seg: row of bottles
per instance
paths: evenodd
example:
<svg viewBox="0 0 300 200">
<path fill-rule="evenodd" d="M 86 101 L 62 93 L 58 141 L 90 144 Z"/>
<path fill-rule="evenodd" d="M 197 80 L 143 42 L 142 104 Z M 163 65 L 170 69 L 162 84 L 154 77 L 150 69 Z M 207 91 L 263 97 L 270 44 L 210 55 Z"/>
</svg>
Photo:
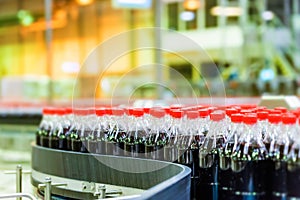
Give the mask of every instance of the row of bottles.
<svg viewBox="0 0 300 200">
<path fill-rule="evenodd" d="M 36 144 L 44 147 L 77 152 L 103 154 L 162 160 L 186 165 L 192 169 L 192 189 L 191 194 L 193 199 L 284 199 L 300 198 L 300 192 L 297 188 L 300 184 L 300 126 L 298 120 L 300 110 L 289 111 L 285 108 L 279 107 L 272 109 L 250 105 L 237 105 L 218 107 L 200 105 L 187 107 L 178 106 L 147 108 L 124 108 L 118 107 L 96 108 L 44 108 L 43 117 L 36 135 Z"/>
</svg>

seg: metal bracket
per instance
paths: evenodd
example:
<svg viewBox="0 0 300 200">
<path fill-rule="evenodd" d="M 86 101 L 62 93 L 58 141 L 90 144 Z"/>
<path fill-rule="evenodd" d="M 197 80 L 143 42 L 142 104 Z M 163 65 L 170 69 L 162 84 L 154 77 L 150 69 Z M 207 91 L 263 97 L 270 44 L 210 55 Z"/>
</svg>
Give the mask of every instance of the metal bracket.
<svg viewBox="0 0 300 200">
<path fill-rule="evenodd" d="M 97 196 L 99 200 L 100 199 L 103 199 L 107 197 L 107 196 L 114 195 L 121 195 L 122 193 L 122 191 L 120 190 L 114 190 L 106 191 L 106 186 L 103 184 L 99 184 L 97 187 L 95 193 L 94 191 L 94 196 Z"/>
<path fill-rule="evenodd" d="M 51 200 L 51 188 L 52 186 L 56 187 L 63 186 L 67 186 L 67 184 L 61 183 L 52 183 L 51 179 L 50 177 L 46 177 L 45 179 L 45 183 L 41 184 L 38 185 L 39 190 L 40 189 L 44 189 L 44 199 L 47 200 Z"/>
<path fill-rule="evenodd" d="M 27 170 L 22 170 L 22 166 L 21 165 L 17 165 L 16 170 L 10 171 L 6 171 L 3 173 L 8 174 L 16 174 L 16 193 L 22 193 L 22 174 L 31 174 L 31 171 Z M 17 200 L 21 200 L 22 199 L 21 197 L 17 197 Z"/>
</svg>

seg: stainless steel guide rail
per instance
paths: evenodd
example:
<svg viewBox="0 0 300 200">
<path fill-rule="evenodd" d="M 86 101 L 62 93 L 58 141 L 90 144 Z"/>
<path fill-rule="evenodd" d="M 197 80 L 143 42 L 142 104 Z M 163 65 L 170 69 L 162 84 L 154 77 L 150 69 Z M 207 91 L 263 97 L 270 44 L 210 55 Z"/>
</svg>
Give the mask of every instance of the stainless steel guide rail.
<svg viewBox="0 0 300 200">
<path fill-rule="evenodd" d="M 33 186 L 37 188 L 44 183 L 46 177 L 50 177 L 53 183 L 61 183 L 65 186 L 51 187 L 51 195 L 61 196 L 78 199 L 96 199 L 110 197 L 117 199 L 164 199 L 169 198 L 190 200 L 190 175 L 191 171 L 188 167 L 172 163 L 155 160 L 107 155 L 92 154 L 58 150 L 32 145 L 32 168 L 31 181 Z"/>
</svg>

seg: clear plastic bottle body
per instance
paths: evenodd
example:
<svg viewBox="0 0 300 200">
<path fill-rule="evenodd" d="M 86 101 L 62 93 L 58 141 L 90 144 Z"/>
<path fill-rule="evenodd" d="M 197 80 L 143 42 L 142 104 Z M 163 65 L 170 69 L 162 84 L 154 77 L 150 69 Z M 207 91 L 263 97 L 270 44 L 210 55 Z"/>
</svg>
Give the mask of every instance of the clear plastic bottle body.
<svg viewBox="0 0 300 200">
<path fill-rule="evenodd" d="M 49 135 L 49 147 L 55 149 L 59 149 L 59 136 L 60 138 L 63 134 L 64 136 L 64 128 L 63 130 L 65 119 L 64 121 L 65 109 L 63 108 L 59 108 L 55 109 L 55 115 L 53 115 L 53 127 L 50 132 Z"/>
<path fill-rule="evenodd" d="M 276 160 L 274 174 L 275 180 L 278 184 L 276 186 L 274 182 L 273 196 L 279 194 L 287 199 L 300 199 L 300 191 L 298 186 L 300 182 L 300 151 L 299 153 L 300 146 L 300 142 L 299 138 L 300 138 L 299 130 L 297 126 L 297 119 L 295 115 L 288 113 L 284 115 L 283 114 L 282 119 L 281 134 L 276 145 L 275 144 L 276 152 Z"/>
<path fill-rule="evenodd" d="M 144 111 L 141 109 L 136 108 L 132 110 L 132 116 L 130 119 L 127 135 L 127 136 L 124 142 L 125 156 L 134 157 L 138 157 L 142 158 L 144 157 L 145 149 L 145 144 L 147 133 L 147 129 L 144 125 L 143 120 Z"/>
<path fill-rule="evenodd" d="M 58 148 L 62 150 L 68 150 L 67 137 L 67 135 L 71 127 L 71 124 L 73 120 L 73 115 L 72 110 L 71 108 L 67 108 L 65 109 L 65 113 L 66 114 L 62 115 L 62 130 L 58 135 Z"/>
<path fill-rule="evenodd" d="M 241 114 L 232 114 L 231 116 L 230 114 L 231 121 L 226 138 L 226 141 L 223 146 L 219 150 L 219 174 L 218 178 L 219 186 L 219 198 L 222 199 L 234 199 L 233 190 L 234 190 L 233 185 L 233 173 L 231 167 L 231 158 L 233 151 L 236 147 L 238 143 L 239 138 L 243 130 L 243 123 L 242 125 L 243 115 Z"/>
<path fill-rule="evenodd" d="M 287 169 L 288 167 L 287 174 L 287 199 L 290 200 L 298 200 L 300 199 L 300 195 L 299 186 L 298 188 L 300 181 L 300 135 L 298 131 L 298 139 L 295 140 L 291 148 L 288 158 L 288 164 Z"/>
<path fill-rule="evenodd" d="M 41 131 L 40 138 L 40 145 L 44 147 L 49 147 L 49 135 L 52 130 L 53 130 L 54 126 L 55 112 L 54 108 L 50 108 L 51 110 L 48 114 L 42 126 L 43 126 L 43 130 Z"/>
<path fill-rule="evenodd" d="M 171 120 L 171 124 L 168 130 L 167 134 L 166 143 L 164 147 L 164 160 L 170 162 L 178 162 L 178 144 L 179 136 L 183 135 L 182 134 L 182 125 L 183 111 L 177 110 L 171 110 L 170 113 L 171 117 L 172 116 Z"/>
<path fill-rule="evenodd" d="M 218 184 L 219 161 L 219 149 L 224 145 L 226 132 L 227 130 L 225 118 L 225 113 L 222 111 L 214 111 L 210 116 L 211 121 L 208 132 L 199 150 L 199 183 L 198 190 L 199 196 L 196 198 L 203 199 L 209 199 L 218 200 L 218 190 L 219 182 Z"/>
<path fill-rule="evenodd" d="M 124 115 L 125 114 L 125 110 L 121 108 L 113 108 L 112 110 L 113 114 L 112 119 L 112 123 L 114 127 L 112 131 L 113 131 L 112 136 L 114 137 L 113 139 L 115 142 L 114 150 L 113 151 L 114 155 L 121 156 L 125 155 L 124 154 L 125 144 L 125 140 L 127 136 L 126 123 L 127 123 L 126 118 Z"/>
<path fill-rule="evenodd" d="M 268 178 L 270 177 L 270 173 L 267 168 L 267 155 L 268 153 L 263 142 L 262 137 L 258 130 L 257 124 L 257 120 L 256 115 L 252 114 L 247 114 L 243 117 L 243 121 L 245 125 L 243 130 L 244 134 L 242 134 L 236 146 L 233 150 L 231 158 L 231 166 L 233 173 L 233 189 L 234 199 L 268 199 L 269 197 L 267 191 Z"/>
<path fill-rule="evenodd" d="M 43 113 L 41 122 L 40 123 L 37 131 L 36 132 L 36 145 L 43 146 L 42 143 L 42 138 L 43 136 L 47 136 L 49 134 L 50 130 L 49 124 L 51 119 L 51 115 L 53 114 L 53 109 L 51 108 L 44 108 L 42 113 Z"/>
<path fill-rule="evenodd" d="M 165 142 L 167 129 L 166 131 L 166 114 L 164 110 L 160 108 L 155 108 L 150 110 L 149 124 L 148 127 L 149 131 L 145 142 L 145 154 L 146 158 L 158 160 L 164 160 L 163 149 Z"/>
</svg>

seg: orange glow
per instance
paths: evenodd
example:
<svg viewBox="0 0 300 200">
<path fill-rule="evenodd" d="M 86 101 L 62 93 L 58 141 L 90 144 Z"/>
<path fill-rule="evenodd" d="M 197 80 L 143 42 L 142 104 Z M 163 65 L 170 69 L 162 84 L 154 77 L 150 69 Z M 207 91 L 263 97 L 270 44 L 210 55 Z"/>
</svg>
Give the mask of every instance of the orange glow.
<svg viewBox="0 0 300 200">
<path fill-rule="evenodd" d="M 183 3 L 183 7 L 187 10 L 197 10 L 200 6 L 200 0 L 185 0 Z"/>
<path fill-rule="evenodd" d="M 82 6 L 87 5 L 88 5 L 94 2 L 94 0 L 76 0 L 76 2 L 80 5 L 84 5 Z"/>
</svg>

